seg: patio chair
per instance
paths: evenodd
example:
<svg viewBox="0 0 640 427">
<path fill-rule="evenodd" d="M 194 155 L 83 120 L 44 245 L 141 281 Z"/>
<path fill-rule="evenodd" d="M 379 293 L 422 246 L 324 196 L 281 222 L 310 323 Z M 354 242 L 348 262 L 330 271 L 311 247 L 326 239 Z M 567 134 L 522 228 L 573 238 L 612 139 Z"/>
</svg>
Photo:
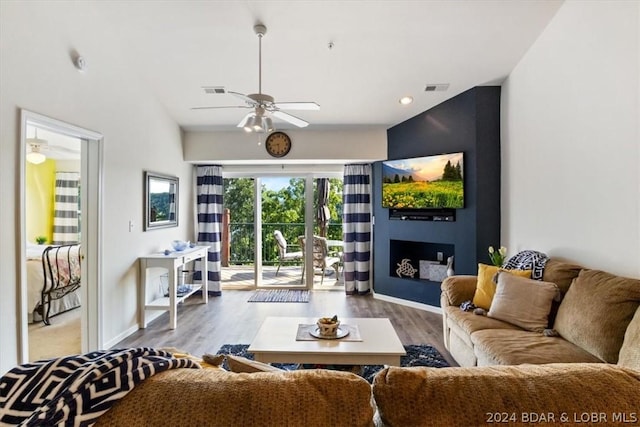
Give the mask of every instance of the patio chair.
<svg viewBox="0 0 640 427">
<path fill-rule="evenodd" d="M 322 273 L 321 278 L 321 283 L 322 285 L 325 274 L 326 268 L 334 268 L 336 275 L 336 280 L 339 280 L 339 269 L 341 260 L 340 257 L 329 255 L 327 239 L 323 237 L 313 235 L 313 268 L 321 270 Z M 305 252 L 305 240 L 304 236 L 300 236 L 299 239 L 300 245 L 302 249 L 303 259 Z M 301 283 L 304 281 L 304 277 L 306 262 L 303 262 Z"/>
<path fill-rule="evenodd" d="M 288 252 L 287 250 L 289 245 L 288 245 L 286 240 L 282 234 L 280 230 L 274 230 L 274 237 L 277 244 L 279 255 L 279 263 L 275 275 L 276 277 L 283 262 L 288 261 L 303 260 L 303 252 L 299 251 L 293 252 Z"/>
</svg>

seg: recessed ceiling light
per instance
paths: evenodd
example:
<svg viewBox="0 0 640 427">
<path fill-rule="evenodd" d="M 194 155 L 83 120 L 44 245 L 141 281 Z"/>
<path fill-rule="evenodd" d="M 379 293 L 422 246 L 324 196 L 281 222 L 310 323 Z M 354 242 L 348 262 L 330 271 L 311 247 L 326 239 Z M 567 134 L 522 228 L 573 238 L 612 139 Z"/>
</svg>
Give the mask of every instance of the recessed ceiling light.
<svg viewBox="0 0 640 427">
<path fill-rule="evenodd" d="M 413 97 L 409 96 L 405 96 L 405 97 L 400 98 L 399 103 L 403 105 L 407 105 L 412 103 L 413 101 Z"/>
</svg>

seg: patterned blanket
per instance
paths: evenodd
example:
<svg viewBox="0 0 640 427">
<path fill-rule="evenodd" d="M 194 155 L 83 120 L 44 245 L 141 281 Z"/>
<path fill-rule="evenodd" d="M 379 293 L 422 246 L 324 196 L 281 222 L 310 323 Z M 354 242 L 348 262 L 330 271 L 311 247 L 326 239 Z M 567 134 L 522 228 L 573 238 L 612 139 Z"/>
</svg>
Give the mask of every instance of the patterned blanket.
<svg viewBox="0 0 640 427">
<path fill-rule="evenodd" d="M 175 368 L 201 368 L 196 362 L 185 358 L 177 359 L 167 352 L 148 348 L 132 348 L 115 350 L 97 351 L 85 354 L 39 361 L 18 366 L 5 374 L 0 380 L 0 424 L 6 424 L 28 426 L 90 426 L 116 402 L 130 391 L 139 383 L 156 373 Z"/>
<path fill-rule="evenodd" d="M 550 258 L 545 254 L 537 251 L 529 250 L 525 250 L 516 254 L 510 258 L 503 264 L 503 268 L 507 269 L 526 270 L 532 270 L 531 278 L 535 280 L 542 280 L 543 275 L 546 264 Z"/>
</svg>

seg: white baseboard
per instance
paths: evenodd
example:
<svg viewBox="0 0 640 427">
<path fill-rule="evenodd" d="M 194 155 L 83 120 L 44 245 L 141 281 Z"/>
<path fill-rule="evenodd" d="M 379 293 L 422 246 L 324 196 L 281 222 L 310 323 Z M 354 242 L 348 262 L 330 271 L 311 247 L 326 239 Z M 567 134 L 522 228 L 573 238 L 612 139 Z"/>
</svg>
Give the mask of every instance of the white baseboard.
<svg viewBox="0 0 640 427">
<path fill-rule="evenodd" d="M 442 308 L 425 304 L 394 297 L 389 296 L 373 292 L 374 299 L 377 299 L 398 304 L 438 314 L 442 314 Z"/>
<path fill-rule="evenodd" d="M 135 325 L 130 327 L 115 337 L 108 341 L 104 343 L 103 349 L 108 349 L 114 346 L 118 343 L 131 335 L 140 329 L 137 323 Z M 165 312 L 163 311 L 157 311 L 150 313 L 147 317 L 147 324 L 148 324 L 155 319 L 160 316 Z"/>
<path fill-rule="evenodd" d="M 104 343 L 103 349 L 109 349 L 114 346 L 121 341 L 137 331 L 139 328 L 137 324 L 133 326 L 124 331 L 112 339 Z"/>
</svg>

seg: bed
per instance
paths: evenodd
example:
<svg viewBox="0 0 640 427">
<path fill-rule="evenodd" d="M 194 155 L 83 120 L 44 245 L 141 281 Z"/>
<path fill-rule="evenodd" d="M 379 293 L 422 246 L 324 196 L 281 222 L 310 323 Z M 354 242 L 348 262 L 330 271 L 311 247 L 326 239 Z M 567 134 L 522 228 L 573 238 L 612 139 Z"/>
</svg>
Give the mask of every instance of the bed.
<svg viewBox="0 0 640 427">
<path fill-rule="evenodd" d="M 27 248 L 26 266 L 27 272 L 27 299 L 29 323 L 42 321 L 46 324 L 50 324 L 50 318 L 56 315 L 80 306 L 80 281 L 81 277 L 80 264 L 80 244 L 73 244 L 52 246 L 48 245 L 36 245 L 28 243 Z"/>
</svg>

